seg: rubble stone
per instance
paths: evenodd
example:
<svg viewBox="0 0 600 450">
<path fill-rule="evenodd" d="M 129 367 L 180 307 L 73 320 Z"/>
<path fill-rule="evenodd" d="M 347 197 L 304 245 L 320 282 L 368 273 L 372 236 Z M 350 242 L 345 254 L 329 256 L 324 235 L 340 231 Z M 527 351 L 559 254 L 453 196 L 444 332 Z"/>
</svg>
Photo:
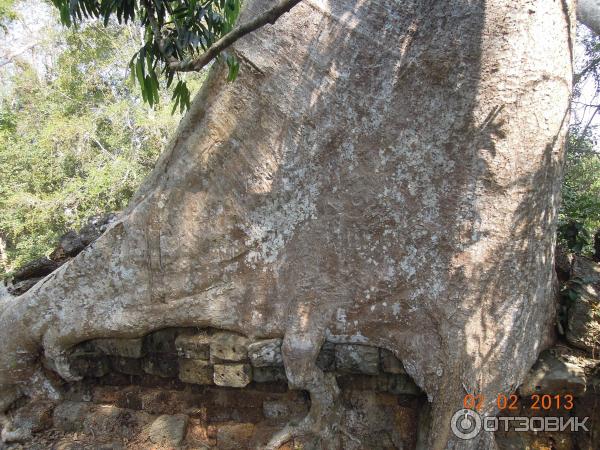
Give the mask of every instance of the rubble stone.
<svg viewBox="0 0 600 450">
<path fill-rule="evenodd" d="M 586 378 L 584 369 L 574 364 L 562 360 L 554 356 L 548 351 L 541 353 L 540 357 L 526 377 L 519 389 L 519 393 L 523 396 L 529 397 L 533 394 L 548 394 L 552 395 L 571 394 L 577 396 L 582 395 L 586 389 Z"/>
<path fill-rule="evenodd" d="M 177 447 L 181 445 L 185 437 L 186 429 L 188 421 L 188 415 L 178 414 L 176 415 L 160 415 L 148 428 L 148 436 L 151 442 L 161 445 L 171 447 Z"/>
</svg>

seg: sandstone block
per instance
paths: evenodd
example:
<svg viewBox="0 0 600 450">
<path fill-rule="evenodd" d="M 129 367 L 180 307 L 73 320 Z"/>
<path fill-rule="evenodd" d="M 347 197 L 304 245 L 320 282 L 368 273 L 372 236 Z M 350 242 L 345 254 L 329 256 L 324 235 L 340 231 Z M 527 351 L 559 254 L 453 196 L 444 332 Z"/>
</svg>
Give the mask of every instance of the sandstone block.
<svg viewBox="0 0 600 450">
<path fill-rule="evenodd" d="M 197 359 L 181 359 L 179 362 L 179 379 L 185 383 L 189 383 L 207 385 L 214 384 L 213 377 L 213 366 L 208 361 Z"/>
<path fill-rule="evenodd" d="M 254 367 L 282 366 L 283 362 L 281 350 L 282 340 L 280 339 L 268 339 L 266 340 L 262 340 L 248 345 L 248 356 L 251 362 Z"/>
<path fill-rule="evenodd" d="M 132 358 L 139 358 L 143 356 L 143 352 L 142 347 L 143 341 L 141 338 L 133 339 L 116 339 L 110 338 L 108 339 L 96 339 L 91 341 L 92 345 L 106 355 L 117 356 Z"/>
<path fill-rule="evenodd" d="M 71 369 L 77 374 L 86 378 L 91 378 L 102 377 L 110 372 L 110 363 L 107 357 L 100 356 L 98 357 L 80 357 L 74 358 L 71 362 Z"/>
<path fill-rule="evenodd" d="M 249 342 L 248 338 L 241 335 L 227 332 L 218 332 L 213 335 L 210 346 L 210 361 L 219 363 L 224 362 L 238 362 L 247 360 L 247 347 Z"/>
<path fill-rule="evenodd" d="M 145 372 L 142 367 L 142 361 L 141 359 L 121 357 L 110 357 L 110 363 L 112 370 L 128 375 L 141 375 Z"/>
<path fill-rule="evenodd" d="M 64 402 L 58 405 L 57 405 L 53 412 L 53 423 L 54 427 L 63 431 L 68 432 L 83 431 L 83 421 L 87 413 L 89 413 L 90 409 L 88 404 L 83 402 Z"/>
<path fill-rule="evenodd" d="M 246 387 L 252 380 L 252 367 L 248 364 L 214 364 L 214 381 L 217 386 L 239 387 Z"/>
<path fill-rule="evenodd" d="M 335 346 L 335 359 L 336 369 L 343 372 L 359 373 L 371 375 L 375 375 L 379 373 L 379 349 L 375 347 L 353 344 L 339 344 Z"/>
<path fill-rule="evenodd" d="M 177 355 L 181 358 L 209 360 L 210 356 L 210 348 L 211 338 L 207 332 L 185 332 L 178 335 L 175 340 L 175 344 Z"/>
<path fill-rule="evenodd" d="M 175 357 L 176 353 L 175 339 L 181 330 L 176 328 L 165 328 L 146 335 L 144 339 L 144 348 L 147 353 L 154 354 L 169 354 Z"/>
<path fill-rule="evenodd" d="M 153 355 L 143 359 L 142 365 L 143 369 L 146 373 L 164 378 L 174 378 L 178 376 L 179 370 L 179 364 L 177 359 L 166 355 Z"/>
<path fill-rule="evenodd" d="M 600 283 L 600 263 L 592 260 L 586 257 L 580 256 L 574 256 L 572 267 L 572 276 L 579 278 L 590 284 L 597 285 Z"/>
</svg>

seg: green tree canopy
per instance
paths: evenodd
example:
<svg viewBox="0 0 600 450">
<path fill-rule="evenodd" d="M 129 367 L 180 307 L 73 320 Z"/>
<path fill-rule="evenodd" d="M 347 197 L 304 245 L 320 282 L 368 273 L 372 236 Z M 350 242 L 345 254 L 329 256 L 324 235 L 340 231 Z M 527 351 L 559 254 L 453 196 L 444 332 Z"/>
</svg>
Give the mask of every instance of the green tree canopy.
<svg viewBox="0 0 600 450">
<path fill-rule="evenodd" d="M 152 108 L 141 102 L 135 88 L 127 78 L 122 61 L 137 45 L 135 30 L 130 27 L 89 25 L 60 35 L 52 41 L 56 47 L 64 47 L 54 64 L 42 78 L 31 65 L 20 63 L 10 80 L 4 80 L 12 86 L 0 99 L 0 218 L 0 237 L 8 242 L 6 266 L 0 272 L 8 270 L 49 252 L 54 246 L 58 237 L 68 229 L 79 227 L 88 217 L 123 208 L 144 177 L 151 169 L 175 128 L 180 116 L 172 116 L 168 107 L 168 91 L 163 89 L 163 103 Z M 200 80 L 187 76 L 188 82 L 197 87 Z"/>
<path fill-rule="evenodd" d="M 239 71 L 239 64 L 233 54 L 224 54 L 224 50 L 238 38 L 268 23 L 272 23 L 301 0 L 280 0 L 269 10 L 233 31 L 234 26 L 239 16 L 242 0 L 51 0 L 60 12 L 61 21 L 68 26 L 79 23 L 88 18 L 101 19 L 106 27 L 114 16 L 119 23 L 138 22 L 144 33 L 144 43 L 131 59 L 129 65 L 132 80 L 136 80 L 141 88 L 143 99 L 151 105 L 159 101 L 160 76 L 164 77 L 168 89 L 178 72 L 199 71 L 214 59 L 223 57 L 229 67 L 228 81 L 234 81 Z M 190 107 L 190 92 L 185 81 L 179 78 L 173 91 L 174 109 L 180 106 L 180 112 Z"/>
</svg>

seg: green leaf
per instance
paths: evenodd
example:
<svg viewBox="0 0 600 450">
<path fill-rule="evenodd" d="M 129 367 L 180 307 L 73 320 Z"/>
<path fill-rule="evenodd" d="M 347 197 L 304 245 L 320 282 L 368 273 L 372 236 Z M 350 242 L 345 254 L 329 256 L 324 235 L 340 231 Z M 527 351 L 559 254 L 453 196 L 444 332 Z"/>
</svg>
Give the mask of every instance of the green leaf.
<svg viewBox="0 0 600 450">
<path fill-rule="evenodd" d="M 237 59 L 234 55 L 228 55 L 226 59 L 226 60 L 229 70 L 227 78 L 227 81 L 232 82 L 237 78 L 239 71 L 239 63 Z"/>
</svg>

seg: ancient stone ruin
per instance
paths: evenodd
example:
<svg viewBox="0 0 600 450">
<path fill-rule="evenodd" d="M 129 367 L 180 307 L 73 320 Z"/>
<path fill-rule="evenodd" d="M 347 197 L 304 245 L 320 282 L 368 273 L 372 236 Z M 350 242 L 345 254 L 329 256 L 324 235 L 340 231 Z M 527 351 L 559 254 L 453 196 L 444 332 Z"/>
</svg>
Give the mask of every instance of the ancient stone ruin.
<svg viewBox="0 0 600 450">
<path fill-rule="evenodd" d="M 42 434 L 34 444 L 44 449 L 63 442 L 63 448 L 73 448 L 75 438 L 101 448 L 217 448 L 221 449 L 254 448 L 264 445 L 273 433 L 291 418 L 299 420 L 308 412 L 309 398 L 305 392 L 289 390 L 282 360 L 280 339 L 251 340 L 244 336 L 222 330 L 186 328 L 166 328 L 137 339 L 101 339 L 86 341 L 72 350 L 71 366 L 81 378 L 79 382 L 63 384 L 64 396 L 60 403 L 42 402 L 19 409 L 13 419 L 15 425 L 3 428 L 4 441 L 32 441 L 31 434 L 52 427 L 57 434 Z M 405 372 L 400 362 L 389 351 L 364 345 L 334 344 L 326 342 L 319 353 L 318 364 L 324 371 L 334 373 L 342 389 L 347 412 L 344 422 L 349 437 L 344 448 L 388 448 L 415 448 L 419 411 L 426 401 L 419 389 Z"/>
</svg>

